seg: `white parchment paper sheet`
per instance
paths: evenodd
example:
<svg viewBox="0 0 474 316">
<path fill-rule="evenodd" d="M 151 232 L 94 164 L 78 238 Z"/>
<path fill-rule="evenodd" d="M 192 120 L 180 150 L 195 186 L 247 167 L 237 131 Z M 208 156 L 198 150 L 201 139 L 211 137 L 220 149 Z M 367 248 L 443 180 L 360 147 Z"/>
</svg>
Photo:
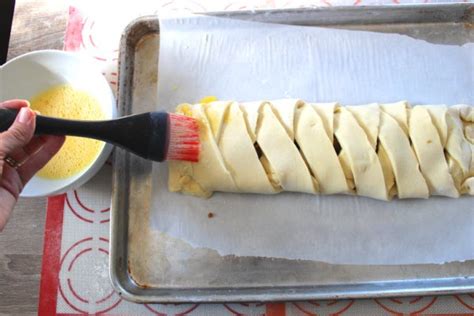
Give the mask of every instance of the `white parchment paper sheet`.
<svg viewBox="0 0 474 316">
<path fill-rule="evenodd" d="M 220 99 L 230 99 L 242 101 L 291 97 L 320 102 L 337 101 L 343 104 L 360 104 L 372 102 L 393 102 L 404 99 L 414 104 L 450 104 L 463 103 L 474 104 L 474 45 L 470 43 L 463 46 L 437 45 L 399 35 L 258 23 L 211 17 L 190 17 L 161 21 L 158 105 L 160 109 L 173 110 L 176 105 L 183 102 L 195 102 L 205 95 L 216 95 Z M 219 193 L 207 200 L 167 192 L 167 165 L 154 164 L 155 193 L 152 205 L 151 223 L 154 228 L 186 241 L 196 247 L 209 247 L 224 255 L 259 256 L 314 260 L 345 264 L 385 264 L 440 263 L 474 258 L 474 197 L 455 199 L 434 197 L 428 200 L 398 200 L 383 202 L 365 198 L 345 196 L 318 196 L 288 193 L 273 196 Z M 211 220 L 207 216 L 210 211 L 216 215 Z"/>
</svg>

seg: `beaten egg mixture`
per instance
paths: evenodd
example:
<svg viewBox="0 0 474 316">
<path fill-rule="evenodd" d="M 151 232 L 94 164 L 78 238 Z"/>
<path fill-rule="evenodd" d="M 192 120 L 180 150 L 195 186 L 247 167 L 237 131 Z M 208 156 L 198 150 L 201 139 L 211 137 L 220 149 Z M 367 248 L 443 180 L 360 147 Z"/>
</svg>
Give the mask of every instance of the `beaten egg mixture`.
<svg viewBox="0 0 474 316">
<path fill-rule="evenodd" d="M 54 86 L 32 98 L 30 102 L 32 109 L 39 112 L 41 115 L 59 118 L 81 120 L 101 120 L 106 118 L 97 99 L 90 95 L 86 92 L 74 89 L 71 85 L 59 85 Z M 62 179 L 74 176 L 85 169 L 94 162 L 105 144 L 101 141 L 77 137 L 67 136 L 64 144 L 60 150 L 37 174 L 37 176 L 49 179 Z"/>
</svg>

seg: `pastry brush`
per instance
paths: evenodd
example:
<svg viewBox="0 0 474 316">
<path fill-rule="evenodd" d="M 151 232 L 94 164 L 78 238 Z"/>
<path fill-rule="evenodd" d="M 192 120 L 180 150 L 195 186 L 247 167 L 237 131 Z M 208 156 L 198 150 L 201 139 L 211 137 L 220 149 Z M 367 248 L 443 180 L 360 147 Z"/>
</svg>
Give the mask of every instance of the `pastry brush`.
<svg viewBox="0 0 474 316">
<path fill-rule="evenodd" d="M 94 121 L 59 119 L 40 115 L 36 115 L 36 124 L 35 135 L 64 135 L 91 138 L 111 143 L 144 158 L 160 162 L 166 160 L 180 160 L 198 162 L 200 152 L 199 129 L 197 121 L 193 118 L 181 115 L 163 112 L 149 112 L 145 113 L 127 116 L 112 120 Z M 19 110 L 15 109 L 0 109 L 0 132 L 6 131 L 13 123 Z"/>
</svg>

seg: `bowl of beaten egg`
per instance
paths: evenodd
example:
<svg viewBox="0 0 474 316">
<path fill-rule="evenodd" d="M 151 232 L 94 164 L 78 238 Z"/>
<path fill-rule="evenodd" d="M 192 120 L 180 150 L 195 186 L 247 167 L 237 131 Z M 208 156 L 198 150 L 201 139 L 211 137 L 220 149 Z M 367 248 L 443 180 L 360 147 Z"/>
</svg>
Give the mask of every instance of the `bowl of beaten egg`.
<svg viewBox="0 0 474 316">
<path fill-rule="evenodd" d="M 31 108 L 46 116 L 82 120 L 97 120 L 110 119 L 116 117 L 116 105 L 114 96 L 108 83 L 95 64 L 93 59 L 73 53 L 53 50 L 46 50 L 29 53 L 11 60 L 0 69 L 0 101 L 12 99 L 25 99 L 30 101 Z M 62 148 L 45 167 L 38 172 L 24 188 L 21 196 L 26 197 L 48 196 L 58 194 L 79 187 L 95 175 L 106 161 L 112 150 L 112 146 L 96 140 L 67 136 Z"/>
</svg>

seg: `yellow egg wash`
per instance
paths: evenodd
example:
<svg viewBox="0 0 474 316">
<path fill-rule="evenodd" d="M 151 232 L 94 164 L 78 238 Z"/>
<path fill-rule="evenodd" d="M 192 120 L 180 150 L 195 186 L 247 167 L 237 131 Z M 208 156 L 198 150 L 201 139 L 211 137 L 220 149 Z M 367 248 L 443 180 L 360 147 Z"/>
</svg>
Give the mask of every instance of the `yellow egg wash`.
<svg viewBox="0 0 474 316">
<path fill-rule="evenodd" d="M 215 96 L 206 96 L 202 98 L 199 102 L 199 103 L 203 104 L 207 104 L 218 100 L 219 99 Z"/>
<path fill-rule="evenodd" d="M 41 115 L 59 118 L 83 120 L 100 120 L 105 119 L 105 115 L 102 110 L 98 101 L 94 97 L 83 91 L 77 90 L 69 85 L 59 85 L 52 87 L 32 98 L 30 103 L 32 109 L 38 111 Z M 64 144 L 60 150 L 37 174 L 40 177 L 51 179 L 62 179 L 70 177 L 86 169 L 98 156 L 104 145 L 102 141 L 77 137 L 67 136 Z"/>
<path fill-rule="evenodd" d="M 210 125 L 213 132 L 215 134 L 219 126 L 220 118 L 220 112 L 219 114 L 215 112 L 206 110 L 206 115 Z M 206 96 L 201 99 L 200 99 L 199 103 L 205 105 L 219 100 L 216 96 L 208 95 L 210 96 Z M 227 113 L 223 119 L 223 123 L 227 124 L 228 122 L 229 124 L 229 116 L 227 111 Z"/>
</svg>

